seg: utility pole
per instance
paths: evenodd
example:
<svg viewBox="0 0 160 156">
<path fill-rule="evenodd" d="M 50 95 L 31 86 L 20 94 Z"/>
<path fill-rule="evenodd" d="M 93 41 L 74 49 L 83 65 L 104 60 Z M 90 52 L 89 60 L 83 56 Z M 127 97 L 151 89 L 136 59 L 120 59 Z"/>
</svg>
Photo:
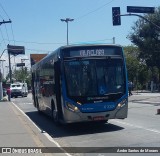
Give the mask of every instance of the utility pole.
<svg viewBox="0 0 160 156">
<path fill-rule="evenodd" d="M 12 21 L 11 20 L 7 21 L 2 20 L 4 21 L 0 22 L 0 25 L 7 23 L 11 23 Z"/>
<path fill-rule="evenodd" d="M 2 79 L 2 74 L 0 70 L 0 100 L 4 99 L 3 98 L 3 92 Z M 4 21 L 0 22 L 0 25 L 7 23 L 11 23 L 11 20 L 7 21 L 2 20 Z M 3 51 L 1 55 L 0 57 L 1 59 L 1 56 L 2 56 L 4 51 Z"/>
<path fill-rule="evenodd" d="M 3 73 L 2 71 L 3 75 L 3 79 L 4 77 L 4 73 L 3 62 L 7 60 L 1 60 L 0 58 L 0 62 L 2 62 L 2 67 Z"/>
<path fill-rule="evenodd" d="M 62 22 L 66 22 L 67 24 L 67 46 L 69 44 L 68 39 L 68 22 L 71 22 L 75 20 L 73 19 L 68 18 L 64 19 L 61 19 Z"/>
<path fill-rule="evenodd" d="M 25 78 L 24 77 L 26 73 L 24 73 L 23 65 L 22 64 L 22 68 L 23 80 L 24 84 L 25 82 Z M 30 60 L 28 59 L 21 59 L 21 63 L 22 63 L 27 60 Z M 25 66 L 25 65 L 24 64 L 24 66 Z"/>
</svg>

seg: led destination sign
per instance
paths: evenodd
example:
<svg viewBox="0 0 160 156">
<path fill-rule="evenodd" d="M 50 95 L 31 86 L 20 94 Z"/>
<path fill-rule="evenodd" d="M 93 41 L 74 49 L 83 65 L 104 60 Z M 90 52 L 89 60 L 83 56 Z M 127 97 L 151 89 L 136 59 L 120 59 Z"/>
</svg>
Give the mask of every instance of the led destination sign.
<svg viewBox="0 0 160 156">
<path fill-rule="evenodd" d="M 80 56 L 104 56 L 105 54 L 105 53 L 104 49 L 95 49 L 91 50 L 80 50 L 79 52 Z"/>
<path fill-rule="evenodd" d="M 86 49 L 88 48 L 82 49 L 74 49 L 68 50 L 64 52 L 64 57 L 84 57 L 99 56 L 105 56 L 114 55 L 118 55 L 122 56 L 122 49 L 119 47 L 108 47 L 106 48 L 102 48 L 88 49 L 90 48 Z"/>
</svg>

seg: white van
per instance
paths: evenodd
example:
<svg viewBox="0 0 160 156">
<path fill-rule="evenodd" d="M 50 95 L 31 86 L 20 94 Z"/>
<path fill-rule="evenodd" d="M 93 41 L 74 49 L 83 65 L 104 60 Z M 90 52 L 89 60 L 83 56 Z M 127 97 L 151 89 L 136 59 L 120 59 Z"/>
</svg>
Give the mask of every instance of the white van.
<svg viewBox="0 0 160 156">
<path fill-rule="evenodd" d="M 27 97 L 28 93 L 28 90 L 27 83 L 23 83 L 17 82 L 10 85 L 11 94 L 11 98 L 14 97 L 20 96 L 25 97 Z"/>
</svg>

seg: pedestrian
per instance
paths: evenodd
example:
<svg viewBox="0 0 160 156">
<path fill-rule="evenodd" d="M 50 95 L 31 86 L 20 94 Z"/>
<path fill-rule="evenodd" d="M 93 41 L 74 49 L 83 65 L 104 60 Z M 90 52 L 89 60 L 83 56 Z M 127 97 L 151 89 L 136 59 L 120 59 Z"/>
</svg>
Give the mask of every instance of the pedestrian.
<svg viewBox="0 0 160 156">
<path fill-rule="evenodd" d="M 130 81 L 128 83 L 129 97 L 130 96 L 132 95 L 132 82 Z"/>
<path fill-rule="evenodd" d="M 11 101 L 11 92 L 10 88 L 7 89 L 8 101 Z"/>
</svg>

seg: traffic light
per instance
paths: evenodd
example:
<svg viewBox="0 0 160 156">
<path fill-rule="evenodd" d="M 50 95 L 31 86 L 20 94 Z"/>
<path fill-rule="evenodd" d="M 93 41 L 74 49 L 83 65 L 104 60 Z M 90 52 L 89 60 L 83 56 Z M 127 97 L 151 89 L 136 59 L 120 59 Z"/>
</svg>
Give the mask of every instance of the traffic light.
<svg viewBox="0 0 160 156">
<path fill-rule="evenodd" d="M 120 7 L 112 7 L 112 16 L 113 26 L 120 25 L 121 25 L 121 20 L 120 11 Z"/>
</svg>

